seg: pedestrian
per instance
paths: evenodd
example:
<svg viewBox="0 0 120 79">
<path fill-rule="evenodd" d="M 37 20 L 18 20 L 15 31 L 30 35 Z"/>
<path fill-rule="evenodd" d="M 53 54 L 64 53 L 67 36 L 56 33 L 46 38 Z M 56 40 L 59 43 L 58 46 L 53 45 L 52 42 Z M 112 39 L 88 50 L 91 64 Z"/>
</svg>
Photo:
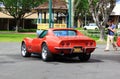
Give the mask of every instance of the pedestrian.
<svg viewBox="0 0 120 79">
<path fill-rule="evenodd" d="M 115 27 L 116 29 L 116 25 L 113 24 L 114 21 L 111 19 L 109 19 L 107 25 L 108 23 L 108 28 L 107 26 L 108 29 L 107 42 L 106 46 L 105 51 L 109 51 L 110 43 L 110 41 L 115 51 L 117 51 L 117 46 L 114 42 L 114 38 L 116 30 Z"/>
</svg>

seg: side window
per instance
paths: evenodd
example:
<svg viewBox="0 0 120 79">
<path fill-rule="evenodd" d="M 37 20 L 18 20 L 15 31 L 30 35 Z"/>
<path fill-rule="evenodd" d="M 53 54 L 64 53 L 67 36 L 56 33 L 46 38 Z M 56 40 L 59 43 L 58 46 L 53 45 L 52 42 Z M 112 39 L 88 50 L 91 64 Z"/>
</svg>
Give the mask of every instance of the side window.
<svg viewBox="0 0 120 79">
<path fill-rule="evenodd" d="M 45 30 L 40 34 L 39 38 L 44 38 L 42 37 L 46 36 L 48 31 L 46 30 Z"/>
</svg>

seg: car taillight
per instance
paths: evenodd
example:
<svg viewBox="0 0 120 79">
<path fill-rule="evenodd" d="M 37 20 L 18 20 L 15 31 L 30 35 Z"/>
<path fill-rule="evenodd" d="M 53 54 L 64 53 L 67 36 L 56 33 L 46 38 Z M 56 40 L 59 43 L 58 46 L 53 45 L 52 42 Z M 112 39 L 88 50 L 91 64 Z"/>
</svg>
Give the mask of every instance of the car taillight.
<svg viewBox="0 0 120 79">
<path fill-rule="evenodd" d="M 70 46 L 70 45 L 69 41 L 67 44 L 66 42 L 66 46 Z"/>
<path fill-rule="evenodd" d="M 86 42 L 86 46 L 93 46 L 94 44 L 94 42 Z"/>
<path fill-rule="evenodd" d="M 62 42 L 61 41 L 60 46 L 65 47 L 69 47 L 70 46 L 70 42 Z"/>
<path fill-rule="evenodd" d="M 95 44 L 92 42 L 90 42 L 90 46 L 93 46 Z"/>
<path fill-rule="evenodd" d="M 86 46 L 90 45 L 88 44 L 90 43 L 86 42 Z"/>
<path fill-rule="evenodd" d="M 62 48 L 65 44 L 63 41 L 61 44 Z"/>
</svg>

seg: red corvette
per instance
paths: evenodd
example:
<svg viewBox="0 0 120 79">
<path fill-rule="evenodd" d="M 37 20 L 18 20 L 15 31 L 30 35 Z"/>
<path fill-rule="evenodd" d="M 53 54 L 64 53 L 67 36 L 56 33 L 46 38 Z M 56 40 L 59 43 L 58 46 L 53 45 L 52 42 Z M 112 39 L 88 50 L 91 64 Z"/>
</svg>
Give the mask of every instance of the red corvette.
<svg viewBox="0 0 120 79">
<path fill-rule="evenodd" d="M 68 28 L 64 29 L 54 29 L 53 28 L 46 30 L 42 30 L 42 31 L 38 37 L 33 39 L 31 38 L 24 38 L 21 45 L 21 53 L 23 57 L 27 57 L 31 56 L 31 53 L 34 53 L 41 54 L 41 56 L 44 61 L 48 61 L 53 59 L 54 57 L 54 56 L 58 55 L 70 57 L 80 57 L 78 58 L 82 61 L 88 61 L 90 59 L 91 53 L 95 50 L 96 46 L 96 42 L 92 39 L 84 35 L 80 32 L 76 30 Z"/>
<path fill-rule="evenodd" d="M 116 42 L 118 47 L 120 47 L 120 35 L 119 37 L 118 35 L 117 40 Z"/>
</svg>

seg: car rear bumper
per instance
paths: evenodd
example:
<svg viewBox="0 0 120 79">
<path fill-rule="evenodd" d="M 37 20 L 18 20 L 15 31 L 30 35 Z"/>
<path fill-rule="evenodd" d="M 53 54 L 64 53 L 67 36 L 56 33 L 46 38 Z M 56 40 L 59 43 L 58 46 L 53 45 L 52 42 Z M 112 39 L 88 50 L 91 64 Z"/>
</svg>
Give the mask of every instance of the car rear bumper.
<svg viewBox="0 0 120 79">
<path fill-rule="evenodd" d="M 95 49 L 97 47 L 83 47 L 85 48 L 81 47 L 79 48 L 81 48 L 81 52 L 77 52 L 80 53 L 92 53 Z M 55 47 L 56 50 L 61 51 L 69 50 L 72 51 L 68 53 L 73 53 L 74 52 L 74 48 L 75 48 L 77 47 L 71 48 L 73 47 Z"/>
</svg>

